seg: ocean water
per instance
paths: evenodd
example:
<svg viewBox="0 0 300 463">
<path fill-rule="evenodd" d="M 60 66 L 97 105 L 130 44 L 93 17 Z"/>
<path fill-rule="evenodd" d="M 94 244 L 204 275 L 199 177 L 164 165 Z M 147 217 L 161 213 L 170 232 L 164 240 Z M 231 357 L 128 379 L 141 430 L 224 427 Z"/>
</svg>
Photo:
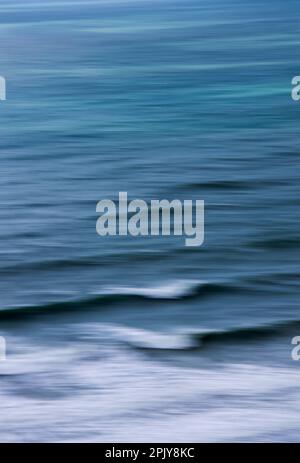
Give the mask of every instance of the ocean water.
<svg viewBox="0 0 300 463">
<path fill-rule="evenodd" d="M 299 4 L 294 0 L 239 0 L 100 0 L 96 1 L 2 0 L 0 7 L 0 74 L 7 78 L 7 102 L 0 102 L 1 190 L 0 215 L 0 336 L 6 337 L 7 359 L 0 363 L 0 440 L 4 442 L 210 442 L 299 441 L 300 386 L 300 365 L 291 359 L 291 337 L 300 334 L 299 293 L 299 106 L 291 98 L 291 78 L 299 73 Z M 99 237 L 96 233 L 96 203 L 102 199 L 116 199 L 119 191 L 127 191 L 130 199 L 203 199 L 205 203 L 205 243 L 200 248 L 186 248 L 182 237 Z"/>
</svg>

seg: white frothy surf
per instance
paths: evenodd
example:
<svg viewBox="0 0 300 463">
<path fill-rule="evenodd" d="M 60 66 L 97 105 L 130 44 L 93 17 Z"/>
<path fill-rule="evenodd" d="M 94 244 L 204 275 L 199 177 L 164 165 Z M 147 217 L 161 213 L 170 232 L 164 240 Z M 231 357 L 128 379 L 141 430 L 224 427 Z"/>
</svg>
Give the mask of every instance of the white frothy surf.
<svg viewBox="0 0 300 463">
<path fill-rule="evenodd" d="M 108 286 L 104 287 L 100 290 L 94 293 L 100 295 L 138 296 L 153 299 L 178 299 L 189 296 L 193 295 L 196 291 L 200 284 L 205 284 L 199 281 L 193 280 L 177 280 L 172 282 L 168 282 L 155 286 L 148 287 L 126 286 Z"/>
<path fill-rule="evenodd" d="M 6 362 L 0 364 L 0 414 L 6 418 L 0 425 L 0 436 L 2 442 L 158 442 L 210 442 L 280 440 L 288 433 L 299 436 L 299 422 L 300 404 L 297 398 L 300 373 L 298 368 L 286 365 L 276 366 L 226 363 L 220 368 L 211 364 L 210 368 L 181 366 L 175 363 L 150 359 L 138 352 L 117 343 L 116 339 L 127 333 L 118 327 L 95 324 L 60 326 L 61 334 L 47 332 L 52 341 L 45 344 L 30 337 L 8 337 L 9 345 L 13 346 Z M 129 336 L 135 336 L 134 331 Z"/>
</svg>

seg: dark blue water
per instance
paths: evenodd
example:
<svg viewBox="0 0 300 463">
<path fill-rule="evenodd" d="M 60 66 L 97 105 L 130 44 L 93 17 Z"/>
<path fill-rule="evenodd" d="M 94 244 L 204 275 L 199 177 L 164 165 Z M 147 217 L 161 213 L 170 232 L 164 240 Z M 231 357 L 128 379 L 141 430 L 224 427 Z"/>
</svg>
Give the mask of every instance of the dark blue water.
<svg viewBox="0 0 300 463">
<path fill-rule="evenodd" d="M 299 7 L 297 1 L 187 0 L 60 1 L 2 1 L 0 8 L 0 74 L 7 78 L 8 100 L 0 103 L 1 185 L 0 222 L 0 334 L 7 340 L 7 361 L 0 364 L 1 410 L 0 439 L 4 441 L 254 441 L 299 440 L 299 365 L 291 360 L 291 337 L 300 333 L 299 296 L 299 106 L 291 98 L 291 78 L 299 73 Z M 185 248 L 182 237 L 99 237 L 96 233 L 96 203 L 102 199 L 117 199 L 118 191 L 127 191 L 130 199 L 203 199 L 205 203 L 205 244 L 200 248 Z"/>
</svg>

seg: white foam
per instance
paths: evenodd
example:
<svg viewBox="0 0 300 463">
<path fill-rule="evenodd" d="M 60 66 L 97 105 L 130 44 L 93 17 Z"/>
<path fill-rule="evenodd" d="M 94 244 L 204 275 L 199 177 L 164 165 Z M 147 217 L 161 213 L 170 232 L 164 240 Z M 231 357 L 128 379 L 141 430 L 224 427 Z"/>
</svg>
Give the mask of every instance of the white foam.
<svg viewBox="0 0 300 463">
<path fill-rule="evenodd" d="M 203 442 L 258 441 L 264 436 L 273 436 L 280 441 L 290 429 L 293 433 L 300 432 L 298 389 L 300 374 L 298 366 L 284 364 L 271 366 L 250 364 L 211 364 L 210 368 L 198 368 L 184 367 L 164 361 L 152 360 L 145 355 L 115 342 L 119 336 L 133 337 L 136 341 L 141 338 L 144 332 L 113 326 L 95 324 L 60 325 L 61 335 L 46 344 L 32 338 L 8 337 L 8 342 L 13 348 L 8 360 L 0 364 L 0 415 L 6 418 L 0 422 L 0 442 L 110 442 Z M 163 338 L 156 338 L 161 344 Z"/>
<path fill-rule="evenodd" d="M 167 332 L 159 332 L 140 329 L 121 327 L 113 327 L 111 330 L 112 335 L 117 336 L 120 340 L 138 348 L 176 350 L 187 349 L 195 347 L 198 344 L 187 334 Z"/>
<path fill-rule="evenodd" d="M 197 288 L 201 282 L 193 280 L 177 280 L 172 282 L 167 282 L 163 284 L 151 287 L 123 286 L 108 286 L 97 292 L 97 294 L 101 294 L 106 295 L 110 294 L 113 295 L 121 295 L 138 296 L 155 299 L 177 299 L 188 296 L 194 294 Z"/>
</svg>

